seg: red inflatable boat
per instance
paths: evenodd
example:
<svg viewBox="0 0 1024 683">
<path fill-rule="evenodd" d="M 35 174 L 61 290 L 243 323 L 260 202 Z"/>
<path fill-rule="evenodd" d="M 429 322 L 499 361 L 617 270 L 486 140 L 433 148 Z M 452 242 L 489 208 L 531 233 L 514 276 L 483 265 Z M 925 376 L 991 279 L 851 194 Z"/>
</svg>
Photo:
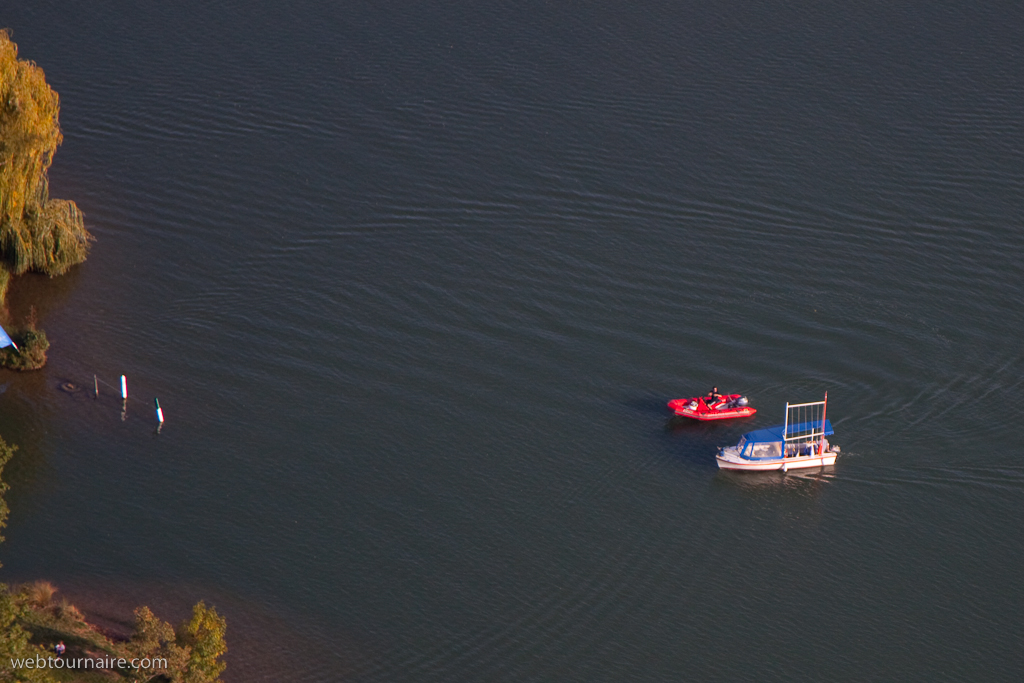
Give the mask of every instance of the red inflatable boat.
<svg viewBox="0 0 1024 683">
<path fill-rule="evenodd" d="M 677 399 L 668 402 L 668 406 L 677 415 L 704 421 L 726 419 L 751 416 L 758 411 L 748 405 L 747 398 L 739 394 L 724 395 L 716 399 L 710 399 L 705 396 Z"/>
</svg>

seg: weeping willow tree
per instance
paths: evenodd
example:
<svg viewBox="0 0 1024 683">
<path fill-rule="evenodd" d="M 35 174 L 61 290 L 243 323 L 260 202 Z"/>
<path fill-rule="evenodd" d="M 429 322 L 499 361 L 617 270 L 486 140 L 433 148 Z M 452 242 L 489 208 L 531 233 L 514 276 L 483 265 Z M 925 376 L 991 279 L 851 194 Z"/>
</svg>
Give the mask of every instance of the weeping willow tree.
<svg viewBox="0 0 1024 683">
<path fill-rule="evenodd" d="M 72 266 L 85 260 L 92 237 L 85 228 L 83 215 L 73 201 L 49 198 L 47 173 L 57 147 L 62 140 L 58 119 L 60 98 L 46 83 L 43 70 L 30 61 L 18 59 L 17 47 L 6 30 L 0 30 L 0 260 L 9 272 L 16 275 L 32 270 L 52 276 L 63 274 Z"/>
</svg>

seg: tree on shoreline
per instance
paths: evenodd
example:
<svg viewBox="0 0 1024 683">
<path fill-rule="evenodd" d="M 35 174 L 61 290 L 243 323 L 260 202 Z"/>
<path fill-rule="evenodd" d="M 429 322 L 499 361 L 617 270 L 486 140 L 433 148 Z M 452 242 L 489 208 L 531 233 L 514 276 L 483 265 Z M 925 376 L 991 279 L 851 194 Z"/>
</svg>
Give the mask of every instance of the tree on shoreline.
<svg viewBox="0 0 1024 683">
<path fill-rule="evenodd" d="M 0 29 L 0 308 L 2 310 L 10 277 L 30 271 L 45 273 L 51 277 L 65 273 L 71 267 L 85 260 L 93 237 L 85 228 L 83 214 L 73 201 L 50 198 L 47 173 L 62 138 L 59 123 L 59 97 L 47 84 L 43 70 L 31 61 L 19 59 L 17 46 L 6 29 Z M 0 352 L 0 367 L 17 370 L 35 370 L 45 365 L 48 344 L 45 333 L 33 324 L 19 331 L 19 345 L 26 353 Z"/>
<path fill-rule="evenodd" d="M 219 676 L 227 666 L 219 658 L 228 651 L 225 641 L 226 621 L 212 606 L 208 608 L 202 600 L 194 606 L 192 618 L 181 626 L 178 632 L 178 645 L 189 648 L 189 658 L 183 681 L 187 683 L 220 683 Z"/>
<path fill-rule="evenodd" d="M 149 659 L 153 665 L 147 669 L 141 669 L 134 675 L 141 681 L 163 678 L 168 679 L 175 683 L 182 681 L 188 662 L 189 650 L 178 645 L 175 641 L 175 633 L 172 626 L 156 617 L 148 607 L 142 606 L 135 610 L 135 626 L 128 647 L 130 653 L 141 660 Z M 160 659 L 166 660 L 166 668 L 157 668 Z"/>
<path fill-rule="evenodd" d="M 52 276 L 63 274 L 72 266 L 85 260 L 92 237 L 85 228 L 83 215 L 73 201 L 49 198 L 47 173 L 57 147 L 63 141 L 59 123 L 59 96 L 47 85 L 43 70 L 31 61 L 18 59 L 18 49 L 6 29 L 0 31 L 0 259 L 10 273 L 16 275 L 31 270 Z"/>
</svg>

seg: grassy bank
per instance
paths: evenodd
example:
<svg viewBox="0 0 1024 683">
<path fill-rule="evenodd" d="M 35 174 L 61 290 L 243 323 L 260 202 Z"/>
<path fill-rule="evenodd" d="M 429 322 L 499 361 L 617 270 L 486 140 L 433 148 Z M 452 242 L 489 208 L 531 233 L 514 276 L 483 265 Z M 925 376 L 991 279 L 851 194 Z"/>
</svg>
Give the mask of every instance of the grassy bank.
<svg viewBox="0 0 1024 683">
<path fill-rule="evenodd" d="M 134 627 L 129 638 L 113 636 L 88 623 L 80 611 L 65 600 L 57 600 L 57 589 L 46 581 L 11 588 L 1 587 L 0 604 L 0 658 L 0 680 L 52 683 L 62 682 L 95 683 L 112 681 L 194 683 L 218 683 L 225 666 L 220 660 L 226 649 L 224 638 L 227 623 L 215 610 L 201 602 L 194 606 L 192 617 L 175 628 L 161 620 L 145 606 L 135 610 Z M 54 651 L 59 642 L 66 648 L 60 658 Z M 41 670 L 33 665 L 40 661 L 48 662 Z"/>
</svg>

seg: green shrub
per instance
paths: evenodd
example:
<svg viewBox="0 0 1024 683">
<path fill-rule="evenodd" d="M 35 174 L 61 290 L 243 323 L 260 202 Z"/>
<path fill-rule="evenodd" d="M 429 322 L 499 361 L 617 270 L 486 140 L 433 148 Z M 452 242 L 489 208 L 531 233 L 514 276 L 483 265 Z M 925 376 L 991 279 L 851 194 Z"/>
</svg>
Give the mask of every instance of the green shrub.
<svg viewBox="0 0 1024 683">
<path fill-rule="evenodd" d="M 34 322 L 30 322 L 26 327 L 15 329 L 9 334 L 18 348 L 6 347 L 0 351 L 0 367 L 18 371 L 28 371 L 40 369 L 45 365 L 47 358 L 46 353 L 49 347 L 49 342 L 44 331 L 36 328 Z"/>
<path fill-rule="evenodd" d="M 6 585 L 0 584 L 0 681 L 41 682 L 52 680 L 47 674 L 51 673 L 44 670 L 14 669 L 13 660 L 36 656 L 42 653 L 41 649 L 31 644 L 29 632 L 23 628 L 19 622 L 25 614 L 25 609 L 16 603 Z"/>
</svg>

